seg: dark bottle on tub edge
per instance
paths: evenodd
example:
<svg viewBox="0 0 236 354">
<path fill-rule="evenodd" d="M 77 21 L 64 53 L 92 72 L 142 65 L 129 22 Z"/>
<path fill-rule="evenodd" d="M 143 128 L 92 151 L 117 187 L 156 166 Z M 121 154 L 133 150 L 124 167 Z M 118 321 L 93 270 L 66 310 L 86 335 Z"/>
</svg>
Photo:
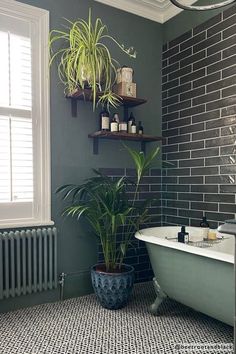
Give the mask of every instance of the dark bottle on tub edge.
<svg viewBox="0 0 236 354">
<path fill-rule="evenodd" d="M 200 227 L 207 228 L 209 228 L 209 224 L 206 217 L 204 216 L 202 219 L 201 223 L 200 221 Z"/>
<path fill-rule="evenodd" d="M 209 224 L 206 217 L 204 215 L 200 224 L 201 229 L 202 227 L 203 233 L 203 239 L 207 240 L 208 238 L 209 228 Z"/>
<path fill-rule="evenodd" d="M 185 226 L 183 226 L 182 225 L 181 230 L 182 231 L 178 232 L 178 242 L 183 243 L 188 243 L 189 241 L 189 233 L 186 232 Z"/>
</svg>

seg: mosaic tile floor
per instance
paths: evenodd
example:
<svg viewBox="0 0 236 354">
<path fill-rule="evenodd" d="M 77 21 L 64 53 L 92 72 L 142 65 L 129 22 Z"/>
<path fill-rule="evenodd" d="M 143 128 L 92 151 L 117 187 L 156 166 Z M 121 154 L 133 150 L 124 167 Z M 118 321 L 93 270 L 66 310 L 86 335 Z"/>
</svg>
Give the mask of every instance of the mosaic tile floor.
<svg viewBox="0 0 236 354">
<path fill-rule="evenodd" d="M 177 346 L 182 343 L 233 343 L 233 328 L 194 311 L 173 301 L 168 300 L 160 307 L 160 316 L 154 316 L 148 312 L 148 307 L 155 298 L 152 283 L 136 284 L 132 298 L 127 307 L 121 310 L 112 311 L 101 308 L 93 295 L 86 296 L 55 303 L 41 305 L 12 312 L 0 314 L 0 354 L 157 354 L 208 353 L 231 353 L 230 349 L 224 351 L 218 348 L 196 351 Z"/>
</svg>

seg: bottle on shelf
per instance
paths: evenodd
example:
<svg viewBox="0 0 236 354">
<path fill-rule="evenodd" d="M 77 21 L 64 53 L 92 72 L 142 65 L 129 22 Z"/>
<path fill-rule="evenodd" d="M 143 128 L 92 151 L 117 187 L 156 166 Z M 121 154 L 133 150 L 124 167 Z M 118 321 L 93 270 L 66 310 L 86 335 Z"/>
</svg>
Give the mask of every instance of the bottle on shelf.
<svg viewBox="0 0 236 354">
<path fill-rule="evenodd" d="M 202 219 L 201 223 L 200 221 L 200 227 L 202 228 L 203 234 L 203 239 L 208 239 L 209 228 L 209 224 L 206 217 L 205 216 Z"/>
<path fill-rule="evenodd" d="M 142 135 L 143 133 L 143 128 L 142 123 L 143 122 L 139 121 L 138 129 L 137 130 L 138 134 Z"/>
<path fill-rule="evenodd" d="M 112 120 L 110 124 L 110 131 L 113 132 L 118 132 L 118 124 L 117 119 L 118 115 L 116 114 L 114 114 Z"/>
<path fill-rule="evenodd" d="M 119 124 L 119 131 L 122 132 L 127 132 L 127 123 L 124 119 L 124 121 L 120 121 Z"/>
<path fill-rule="evenodd" d="M 109 113 L 106 109 L 102 109 L 104 110 L 100 112 L 100 130 L 103 131 L 109 131 L 110 125 L 110 120 Z"/>
<path fill-rule="evenodd" d="M 131 127 L 134 119 L 135 119 L 133 114 L 131 111 L 128 121 L 128 133 L 131 133 Z"/>
<path fill-rule="evenodd" d="M 136 134 L 137 132 L 137 127 L 135 122 L 135 118 L 134 117 L 131 125 L 131 132 L 132 134 Z"/>
<path fill-rule="evenodd" d="M 181 230 L 178 234 L 178 242 L 183 243 L 188 243 L 189 241 L 189 233 L 186 232 L 185 227 L 186 226 L 182 226 L 181 229 Z"/>
<path fill-rule="evenodd" d="M 119 125 L 119 121 L 120 121 L 118 113 L 114 113 L 113 117 L 116 121 Z"/>
</svg>

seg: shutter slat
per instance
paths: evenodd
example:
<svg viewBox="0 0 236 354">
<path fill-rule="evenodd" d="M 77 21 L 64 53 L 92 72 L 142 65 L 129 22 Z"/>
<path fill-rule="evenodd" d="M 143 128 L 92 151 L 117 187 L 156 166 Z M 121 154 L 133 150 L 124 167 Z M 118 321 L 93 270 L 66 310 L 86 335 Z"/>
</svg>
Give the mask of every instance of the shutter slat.
<svg viewBox="0 0 236 354">
<path fill-rule="evenodd" d="M 26 107 L 31 108 L 32 104 L 31 81 L 31 53 L 30 38 L 25 38 L 20 36 L 12 35 L 10 37 L 10 55 L 11 59 L 10 63 L 11 77 L 11 102 L 13 106 L 22 107 Z"/>
<path fill-rule="evenodd" d="M 0 106 L 4 106 L 4 107 L 9 105 L 9 67 L 8 62 L 9 64 L 8 49 L 8 34 L 9 33 L 0 31 L 1 54 L 0 77 L 1 79 L 0 84 Z"/>
</svg>

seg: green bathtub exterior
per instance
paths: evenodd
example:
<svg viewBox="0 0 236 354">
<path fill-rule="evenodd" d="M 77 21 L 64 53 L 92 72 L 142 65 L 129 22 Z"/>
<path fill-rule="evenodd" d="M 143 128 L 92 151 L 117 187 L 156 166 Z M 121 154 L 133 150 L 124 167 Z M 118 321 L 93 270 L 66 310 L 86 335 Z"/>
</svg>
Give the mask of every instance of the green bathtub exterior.
<svg viewBox="0 0 236 354">
<path fill-rule="evenodd" d="M 210 258 L 155 244 L 146 242 L 146 244 L 155 277 L 162 290 L 169 298 L 173 299 L 198 311 L 208 315 L 229 325 L 233 326 L 234 318 L 234 267 L 232 263 L 225 262 Z"/>
</svg>

